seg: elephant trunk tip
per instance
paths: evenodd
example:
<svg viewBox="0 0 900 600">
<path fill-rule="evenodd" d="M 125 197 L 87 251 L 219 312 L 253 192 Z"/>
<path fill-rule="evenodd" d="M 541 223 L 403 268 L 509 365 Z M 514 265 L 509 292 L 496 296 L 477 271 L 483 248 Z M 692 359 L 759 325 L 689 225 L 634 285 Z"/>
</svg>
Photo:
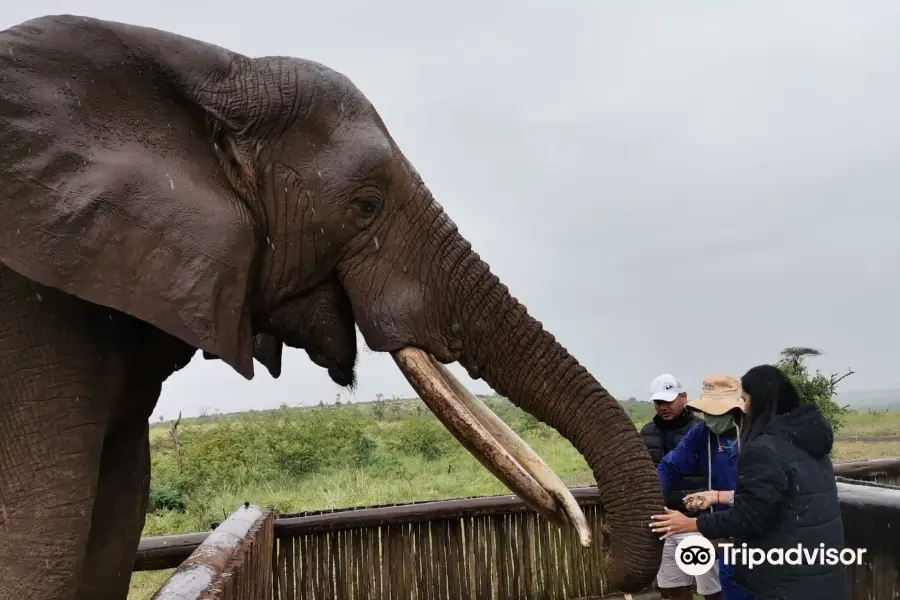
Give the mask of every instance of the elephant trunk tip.
<svg viewBox="0 0 900 600">
<path fill-rule="evenodd" d="M 607 579 L 608 589 L 627 594 L 633 594 L 645 590 L 656 578 L 657 570 L 636 569 L 627 563 L 620 562 L 611 552 L 604 556 L 602 567 Z"/>
<path fill-rule="evenodd" d="M 604 538 L 602 568 L 610 589 L 625 593 L 634 593 L 647 588 L 655 580 L 662 557 L 664 542 L 649 529 L 649 523 L 634 520 L 610 515 L 601 527 Z"/>
</svg>

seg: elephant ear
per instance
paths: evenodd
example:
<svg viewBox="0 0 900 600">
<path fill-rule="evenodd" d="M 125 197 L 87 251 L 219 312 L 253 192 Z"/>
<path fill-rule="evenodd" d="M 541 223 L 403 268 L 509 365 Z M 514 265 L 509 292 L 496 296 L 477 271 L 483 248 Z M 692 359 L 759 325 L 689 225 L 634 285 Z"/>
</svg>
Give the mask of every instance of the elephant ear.
<svg viewBox="0 0 900 600">
<path fill-rule="evenodd" d="M 267 334 L 258 334 L 253 337 L 253 358 L 260 362 L 274 379 L 279 378 L 282 371 L 282 366 L 283 344 L 280 340 Z M 203 350 L 203 358 L 209 360 L 220 360 L 220 358 Z"/>
<path fill-rule="evenodd" d="M 65 15 L 36 19 L 0 33 L 0 251 L 0 262 L 37 282 L 141 319 L 224 361 L 249 380 L 253 376 L 252 335 L 248 304 L 258 236 L 246 197 L 255 192 L 248 155 L 242 153 L 240 117 L 229 106 L 252 112 L 254 100 L 218 88 L 250 60 L 208 44 L 151 29 Z M 231 88 L 246 89 L 253 86 L 231 84 Z"/>
</svg>

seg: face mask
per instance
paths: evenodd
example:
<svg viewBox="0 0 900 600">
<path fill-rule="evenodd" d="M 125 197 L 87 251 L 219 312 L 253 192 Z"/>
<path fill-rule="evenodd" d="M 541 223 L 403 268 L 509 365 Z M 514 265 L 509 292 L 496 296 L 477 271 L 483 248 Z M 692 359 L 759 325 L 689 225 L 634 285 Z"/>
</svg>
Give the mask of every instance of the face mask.
<svg viewBox="0 0 900 600">
<path fill-rule="evenodd" d="M 719 416 L 706 414 L 704 418 L 708 428 L 711 432 L 717 435 L 721 435 L 732 429 L 735 425 L 733 417 L 730 414 L 718 415 Z"/>
</svg>

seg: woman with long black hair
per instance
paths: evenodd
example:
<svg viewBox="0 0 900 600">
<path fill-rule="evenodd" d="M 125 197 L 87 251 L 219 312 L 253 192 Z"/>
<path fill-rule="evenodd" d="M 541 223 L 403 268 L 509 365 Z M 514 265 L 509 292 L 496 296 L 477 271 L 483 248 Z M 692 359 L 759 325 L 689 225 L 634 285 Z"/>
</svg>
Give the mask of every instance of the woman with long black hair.
<svg viewBox="0 0 900 600">
<path fill-rule="evenodd" d="M 696 532 L 711 540 L 732 538 L 739 550 L 745 542 L 748 551 L 753 548 L 767 553 L 774 548 L 784 552 L 800 548 L 801 564 L 758 564 L 751 569 L 740 558 L 734 566 L 734 583 L 752 600 L 848 600 L 849 588 L 844 564 L 820 560 L 810 561 L 802 557 L 803 552 L 843 550 L 844 536 L 836 485 L 830 454 L 833 444 L 833 432 L 830 424 L 814 403 L 807 403 L 786 376 L 773 365 L 761 365 L 751 369 L 742 377 L 741 384 L 747 417 L 741 435 L 737 485 L 734 491 L 701 492 L 685 498 L 696 510 L 718 503 L 732 504 L 730 510 L 702 514 L 693 519 L 667 510 L 665 514 L 652 516 L 651 528 L 665 538 L 677 533 Z"/>
</svg>

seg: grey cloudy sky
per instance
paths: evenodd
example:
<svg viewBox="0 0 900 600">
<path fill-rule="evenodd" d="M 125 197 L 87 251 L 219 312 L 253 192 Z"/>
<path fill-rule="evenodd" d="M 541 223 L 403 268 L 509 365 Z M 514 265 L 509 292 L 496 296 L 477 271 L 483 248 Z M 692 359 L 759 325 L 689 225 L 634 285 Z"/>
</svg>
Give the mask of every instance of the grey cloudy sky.
<svg viewBox="0 0 900 600">
<path fill-rule="evenodd" d="M 32 0 L 3 7 L 0 28 L 48 13 L 73 13 L 167 29 L 251 55 L 292 55 L 317 60 L 348 75 L 374 103 L 397 141 L 464 234 L 521 301 L 614 395 L 647 397 L 649 381 L 663 370 L 677 374 L 695 392 L 704 373 L 724 372 L 739 376 L 752 365 L 773 360 L 785 345 L 809 345 L 828 353 L 813 364 L 827 371 L 857 370 L 845 389 L 899 387 L 900 201 L 897 164 L 900 148 L 900 1 L 859 2 L 822 0 L 701 2 L 461 1 L 426 3 L 408 0 L 317 2 L 261 0 L 127 3 L 101 0 Z M 197 414 L 201 407 L 226 411 L 333 400 L 339 388 L 300 351 L 287 350 L 283 377 L 274 381 L 259 364 L 254 380 L 246 381 L 221 362 L 196 359 L 166 383 L 156 414 Z M 389 357 L 363 351 L 355 400 L 413 393 Z M 487 392 L 485 383 L 472 382 L 472 391 Z"/>
</svg>

